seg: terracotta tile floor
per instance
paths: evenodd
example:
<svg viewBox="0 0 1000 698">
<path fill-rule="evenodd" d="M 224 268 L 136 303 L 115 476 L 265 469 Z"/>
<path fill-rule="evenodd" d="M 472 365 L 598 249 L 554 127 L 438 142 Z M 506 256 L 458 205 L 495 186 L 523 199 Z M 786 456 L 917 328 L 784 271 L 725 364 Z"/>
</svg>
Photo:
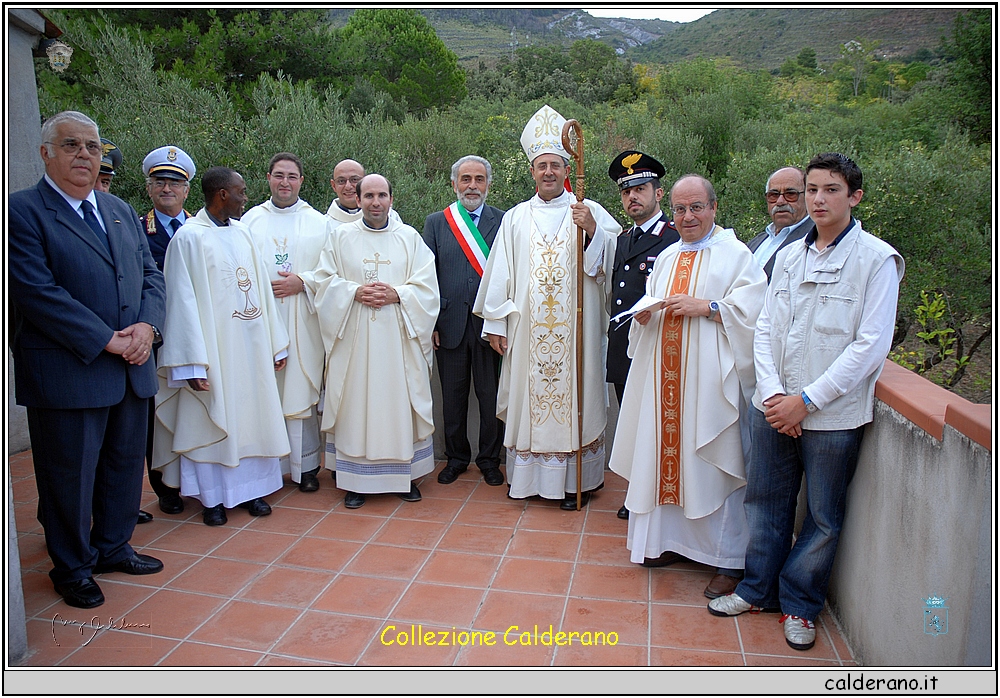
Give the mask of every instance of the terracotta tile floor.
<svg viewBox="0 0 1000 698">
<path fill-rule="evenodd" d="M 300 665 L 561 666 L 856 665 L 826 611 L 819 621 L 816 647 L 799 653 L 785 645 L 776 614 L 764 614 L 725 619 L 708 615 L 701 592 L 713 572 L 694 563 L 650 570 L 631 564 L 625 545 L 627 523 L 615 518 L 627 483 L 609 471 L 605 487 L 581 513 L 560 511 L 554 502 L 507 500 L 505 487 L 487 487 L 474 467 L 449 487 L 438 484 L 433 474 L 419 482 L 424 500 L 407 504 L 394 495 L 370 496 L 362 509 L 349 511 L 326 472 L 318 492 L 303 495 L 290 483 L 269 498 L 274 514 L 256 520 L 240 509 L 230 511 L 228 525 L 212 529 L 201 524 L 201 506 L 192 499 L 181 516 L 162 515 L 151 491 L 144 491 L 143 505 L 156 519 L 135 529 L 133 547 L 164 560 L 164 572 L 139 578 L 116 573 L 97 576 L 108 601 L 92 611 L 69 608 L 55 593 L 47 575 L 50 565 L 35 515 L 36 495 L 29 451 L 10 458 L 30 651 L 23 664 L 34 666 L 281 666 Z M 495 646 L 456 643 L 444 646 L 385 644 L 413 626 L 442 633 L 495 632 Z M 542 644 L 549 626 L 564 631 L 617 633 L 617 645 L 559 647 Z M 521 645 L 518 633 L 538 625 L 538 643 Z"/>
</svg>

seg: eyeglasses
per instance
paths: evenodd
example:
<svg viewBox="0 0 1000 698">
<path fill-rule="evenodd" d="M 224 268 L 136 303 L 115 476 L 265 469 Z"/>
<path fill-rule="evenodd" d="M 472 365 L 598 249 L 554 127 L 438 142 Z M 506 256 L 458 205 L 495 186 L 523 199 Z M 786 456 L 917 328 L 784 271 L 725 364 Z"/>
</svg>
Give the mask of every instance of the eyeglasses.
<svg viewBox="0 0 1000 698">
<path fill-rule="evenodd" d="M 772 204 L 777 202 L 778 198 L 783 196 L 786 201 L 790 203 L 796 202 L 801 194 L 805 192 L 801 190 L 788 189 L 783 191 L 771 190 L 766 192 L 765 195 L 767 202 Z"/>
<path fill-rule="evenodd" d="M 285 174 L 280 173 L 276 174 L 270 174 L 270 178 L 275 180 L 282 181 L 287 181 L 290 183 L 294 183 L 300 180 L 299 175 L 293 174 Z"/>
<path fill-rule="evenodd" d="M 673 213 L 675 217 L 682 217 L 689 211 L 696 216 L 700 214 L 707 208 L 707 204 L 700 203 L 695 203 L 688 206 L 679 205 L 670 207 L 670 209 Z"/>
<path fill-rule="evenodd" d="M 188 183 L 183 181 L 170 179 L 154 179 L 150 182 L 150 186 L 154 189 L 163 189 L 168 187 L 175 188 L 184 188 L 188 186 Z"/>
<path fill-rule="evenodd" d="M 335 184 L 338 186 L 345 186 L 348 182 L 353 185 L 357 185 L 361 180 L 363 178 L 355 176 L 350 178 L 338 178 L 334 180 Z"/>
<path fill-rule="evenodd" d="M 69 155 L 75 155 L 79 152 L 81 148 L 85 148 L 90 156 L 98 156 L 102 155 L 102 147 L 101 143 L 94 141 L 82 142 L 75 139 L 67 139 L 60 143 L 56 143 L 48 141 L 44 143 L 58 146 L 65 153 Z"/>
</svg>

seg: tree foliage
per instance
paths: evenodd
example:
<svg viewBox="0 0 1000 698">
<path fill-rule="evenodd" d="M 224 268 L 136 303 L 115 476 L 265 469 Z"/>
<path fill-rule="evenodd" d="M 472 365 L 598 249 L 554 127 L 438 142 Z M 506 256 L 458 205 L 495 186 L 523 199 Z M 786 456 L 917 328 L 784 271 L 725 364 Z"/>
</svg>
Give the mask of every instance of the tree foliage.
<svg viewBox="0 0 1000 698">
<path fill-rule="evenodd" d="M 35 60 L 43 118 L 68 107 L 89 113 L 125 154 L 112 191 L 142 211 L 149 206 L 139 165 L 146 152 L 170 142 L 191 153 L 201 172 L 213 165 L 230 165 L 246 176 L 251 204 L 268 196 L 265 168 L 272 153 L 288 149 L 304 158 L 303 198 L 324 211 L 334 196 L 328 183 L 335 163 L 349 156 L 393 181 L 396 210 L 414 226 L 452 201 L 449 165 L 468 152 L 488 158 L 495 169 L 489 202 L 505 209 L 529 197 L 534 188 L 518 138 L 525 123 L 544 102 L 584 125 L 588 194 L 625 224 L 619 194 L 605 171 L 612 156 L 632 147 L 656 156 L 666 167 L 665 186 L 690 171 L 710 177 L 719 193 L 719 222 L 747 241 L 770 221 L 762 193 L 768 174 L 785 165 L 803 166 L 816 152 L 840 151 L 857 160 L 865 174 L 864 197 L 855 214 L 870 231 L 892 243 L 907 261 L 899 306 L 899 328 L 913 327 L 922 292 L 944 297 L 957 341 L 975 347 L 960 334 L 969 323 L 987 329 L 991 317 L 993 204 L 990 101 L 991 65 L 984 65 L 983 15 L 970 10 L 957 25 L 939 66 L 933 57 L 886 61 L 859 42 L 866 59 L 855 95 L 855 71 L 846 61 L 820 72 L 808 50 L 799 52 L 792 75 L 743 70 L 725 60 L 696 59 L 667 66 L 634 66 L 593 40 L 524 47 L 493 65 L 482 63 L 466 79 L 423 18 L 402 10 L 358 10 L 340 32 L 321 22 L 307 29 L 294 23 L 299 12 L 180 11 L 166 21 L 157 9 L 62 15 L 56 20 L 77 48 L 71 69 L 60 77 Z M 188 209 L 201 206 L 200 187 L 195 183 Z M 126 27 L 115 19 L 124 12 L 139 12 Z M 306 59 L 306 46 L 326 47 Z M 236 46 L 248 56 L 225 58 Z"/>
</svg>

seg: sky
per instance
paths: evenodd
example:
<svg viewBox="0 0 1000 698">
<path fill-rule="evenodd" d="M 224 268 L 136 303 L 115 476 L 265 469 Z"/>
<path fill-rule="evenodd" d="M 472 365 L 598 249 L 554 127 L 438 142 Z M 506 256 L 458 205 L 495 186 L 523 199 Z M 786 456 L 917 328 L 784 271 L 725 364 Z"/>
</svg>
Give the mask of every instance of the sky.
<svg viewBox="0 0 1000 698">
<path fill-rule="evenodd" d="M 597 17 L 611 17 L 615 18 L 624 17 L 635 19 L 658 19 L 677 22 L 688 22 L 693 21 L 711 12 L 717 8 L 687 8 L 665 7 L 658 8 L 654 7 L 630 7 L 618 6 L 612 7 L 585 8 L 588 13 Z"/>
</svg>

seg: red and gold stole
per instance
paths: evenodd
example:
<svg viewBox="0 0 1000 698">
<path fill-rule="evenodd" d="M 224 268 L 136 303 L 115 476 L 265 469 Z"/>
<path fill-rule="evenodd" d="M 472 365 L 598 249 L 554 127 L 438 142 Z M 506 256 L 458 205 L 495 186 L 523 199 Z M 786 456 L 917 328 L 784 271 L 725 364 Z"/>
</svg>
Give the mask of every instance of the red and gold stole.
<svg viewBox="0 0 1000 698">
<path fill-rule="evenodd" d="M 681 505 L 680 448 L 681 402 L 681 363 L 684 316 L 668 316 L 663 317 L 661 340 L 660 411 L 660 438 L 658 504 Z M 698 251 L 685 251 L 678 255 L 672 283 L 667 296 L 689 292 L 693 263 Z"/>
</svg>

